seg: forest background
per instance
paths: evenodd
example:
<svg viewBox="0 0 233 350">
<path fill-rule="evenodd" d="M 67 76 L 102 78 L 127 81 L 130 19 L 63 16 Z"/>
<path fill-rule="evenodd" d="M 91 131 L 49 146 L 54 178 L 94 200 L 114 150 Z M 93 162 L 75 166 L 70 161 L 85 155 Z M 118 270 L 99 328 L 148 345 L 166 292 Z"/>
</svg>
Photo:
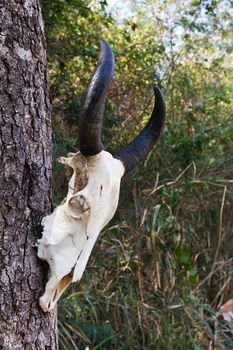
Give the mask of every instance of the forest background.
<svg viewBox="0 0 233 350">
<path fill-rule="evenodd" d="M 233 251 L 232 229 L 233 197 L 233 98 L 233 0 L 188 0 L 178 1 L 146 0 L 125 1 L 43 0 L 43 6 L 53 108 L 53 180 L 54 206 L 66 195 L 68 178 L 62 166 L 56 162 L 57 157 L 76 150 L 77 122 L 81 103 L 93 69 L 98 59 L 101 37 L 112 46 L 116 61 L 114 79 L 106 106 L 103 129 L 103 141 L 108 152 L 117 150 L 128 143 L 142 129 L 151 113 L 153 105 L 153 86 L 158 85 L 164 93 L 167 105 L 167 117 L 165 129 L 161 140 L 145 160 L 123 180 L 118 209 L 113 219 L 98 239 L 81 282 L 72 286 L 59 303 L 60 348 L 64 350 L 83 349 L 87 346 L 94 350 L 114 349 L 118 350 L 135 349 L 232 349 L 233 343 L 226 334 L 221 345 L 215 343 L 216 313 L 220 305 L 232 297 Z M 223 333 L 226 326 L 220 323 Z"/>
</svg>

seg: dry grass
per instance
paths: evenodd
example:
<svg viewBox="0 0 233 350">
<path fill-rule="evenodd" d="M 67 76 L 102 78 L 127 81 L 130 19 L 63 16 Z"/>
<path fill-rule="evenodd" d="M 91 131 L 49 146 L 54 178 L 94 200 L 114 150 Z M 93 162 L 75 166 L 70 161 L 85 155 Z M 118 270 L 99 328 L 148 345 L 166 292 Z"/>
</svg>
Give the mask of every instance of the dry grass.
<svg viewBox="0 0 233 350">
<path fill-rule="evenodd" d="M 218 327 L 225 336 L 225 340 L 219 345 L 215 335 L 216 323 L 216 312 L 221 304 L 232 295 L 232 277 L 233 265 L 231 235 L 232 231 L 232 182 L 228 177 L 230 168 L 226 169 L 224 181 L 211 175 L 217 170 L 213 167 L 208 168 L 208 173 L 199 173 L 199 166 L 193 162 L 183 170 L 171 169 L 160 174 L 151 170 L 159 160 L 157 156 L 151 156 L 144 169 L 145 164 L 124 180 L 118 211 L 114 219 L 101 235 L 95 247 L 82 282 L 78 285 L 74 285 L 69 293 L 65 296 L 60 304 L 60 349 L 83 349 L 87 346 L 94 350 L 114 349 L 119 350 L 148 349 L 233 349 L 233 342 L 225 332 L 227 325 L 219 323 Z M 142 174 L 147 168 L 147 178 Z"/>
</svg>

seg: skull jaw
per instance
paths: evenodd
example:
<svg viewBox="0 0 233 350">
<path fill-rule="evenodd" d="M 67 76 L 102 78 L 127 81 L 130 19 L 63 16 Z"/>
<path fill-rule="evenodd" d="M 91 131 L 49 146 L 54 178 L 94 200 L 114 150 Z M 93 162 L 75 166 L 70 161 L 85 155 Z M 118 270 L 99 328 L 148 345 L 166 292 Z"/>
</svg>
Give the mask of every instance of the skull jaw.
<svg viewBox="0 0 233 350">
<path fill-rule="evenodd" d="M 72 281 L 72 274 L 67 274 L 69 275 L 64 276 L 59 282 L 55 284 L 55 280 L 54 276 L 51 277 L 46 286 L 45 293 L 41 296 L 39 300 L 39 304 L 43 311 L 45 312 L 52 311 L 56 305 L 63 292 L 68 288 Z"/>
</svg>

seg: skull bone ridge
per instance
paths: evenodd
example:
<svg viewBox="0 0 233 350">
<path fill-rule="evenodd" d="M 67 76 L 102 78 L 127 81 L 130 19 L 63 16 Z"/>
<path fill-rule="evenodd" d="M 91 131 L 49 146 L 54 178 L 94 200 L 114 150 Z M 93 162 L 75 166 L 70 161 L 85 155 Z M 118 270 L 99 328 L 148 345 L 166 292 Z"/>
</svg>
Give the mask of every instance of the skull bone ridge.
<svg viewBox="0 0 233 350">
<path fill-rule="evenodd" d="M 84 103 L 79 117 L 78 134 L 78 140 L 80 152 L 67 154 L 69 156 L 59 158 L 60 162 L 72 168 L 73 174 L 69 182 L 67 197 L 62 202 L 52 213 L 43 219 L 43 231 L 42 238 L 37 241 L 38 257 L 48 263 L 50 270 L 50 276 L 45 288 L 45 291 L 39 302 L 44 312 L 52 311 L 61 295 L 70 284 L 80 280 L 83 274 L 92 250 L 100 232 L 111 219 L 116 211 L 119 198 L 120 184 L 122 176 L 136 166 L 141 159 L 145 157 L 152 148 L 162 132 L 165 116 L 165 102 L 162 94 L 158 88 L 154 89 L 156 102 L 150 120 L 138 136 L 127 146 L 117 153 L 115 157 L 105 150 L 101 142 L 101 132 L 104 104 L 112 80 L 114 64 L 113 52 L 108 44 L 102 39 L 101 44 L 101 51 L 98 63 L 89 85 Z"/>
</svg>

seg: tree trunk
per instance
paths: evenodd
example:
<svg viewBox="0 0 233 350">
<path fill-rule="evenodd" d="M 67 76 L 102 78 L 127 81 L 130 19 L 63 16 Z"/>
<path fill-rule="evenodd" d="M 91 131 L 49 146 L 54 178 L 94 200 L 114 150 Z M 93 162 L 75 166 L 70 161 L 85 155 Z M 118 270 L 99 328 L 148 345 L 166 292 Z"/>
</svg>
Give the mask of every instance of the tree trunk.
<svg viewBox="0 0 233 350">
<path fill-rule="evenodd" d="M 51 211 L 51 127 L 47 67 L 45 51 L 45 43 L 40 0 L 0 0 L 0 20 L 1 24 L 0 47 L 0 164 L 1 171 L 0 184 L 0 320 L 0 349 L 5 350 L 32 349 L 30 350 L 47 349 L 51 350 L 58 349 L 56 312 L 45 314 L 40 310 L 38 303 L 39 296 L 43 294 L 47 269 L 37 257 L 37 251 L 34 246 L 37 239 L 40 235 L 39 222 L 44 215 Z"/>
</svg>

